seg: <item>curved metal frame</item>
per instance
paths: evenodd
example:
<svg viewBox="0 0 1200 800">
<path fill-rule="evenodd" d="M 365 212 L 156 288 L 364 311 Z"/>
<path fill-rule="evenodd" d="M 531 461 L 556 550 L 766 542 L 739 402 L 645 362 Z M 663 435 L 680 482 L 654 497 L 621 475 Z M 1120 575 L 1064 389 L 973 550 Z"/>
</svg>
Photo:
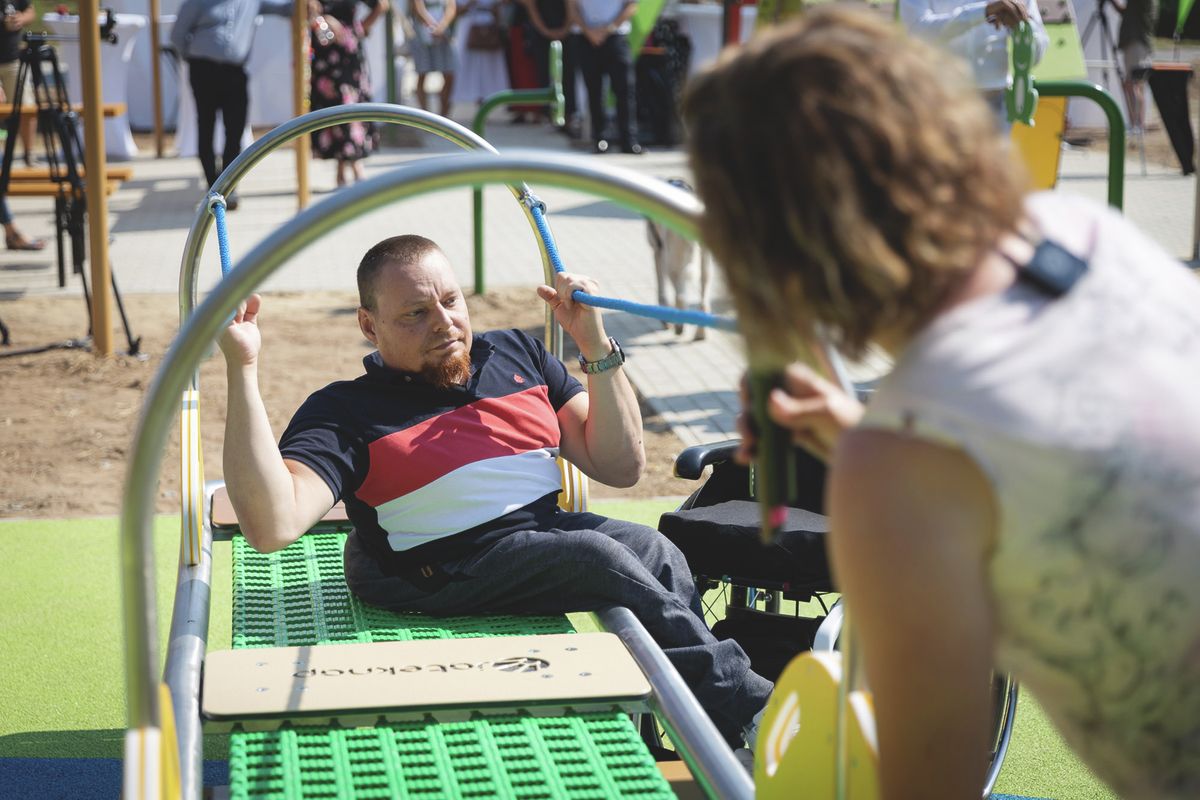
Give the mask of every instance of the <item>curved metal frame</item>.
<svg viewBox="0 0 1200 800">
<path fill-rule="evenodd" d="M 182 395 L 180 418 L 184 444 L 181 454 L 181 517 L 182 527 L 181 556 L 164 675 L 171 692 L 182 762 L 182 782 L 191 794 L 198 797 L 202 779 L 197 766 L 202 756 L 202 734 L 198 720 L 200 673 L 207 642 L 211 572 L 212 533 L 203 511 L 209 499 L 199 454 L 198 372 L 194 372 L 189 386 Z M 394 123 L 430 132 L 469 150 L 497 151 L 485 139 L 451 120 L 422 110 L 391 104 L 375 103 L 346 105 L 314 111 L 284 123 L 247 147 L 220 175 L 207 196 L 232 194 L 244 176 L 269 153 L 313 131 L 353 121 Z M 198 207 L 186 239 L 180 271 L 179 297 L 181 324 L 187 322 L 196 305 L 200 261 L 213 221 L 208 200 Z M 529 208 L 529 188 L 522 184 L 509 187 L 523 209 L 541 253 L 545 278 L 550 281 L 554 272 L 550 257 Z M 546 342 L 554 354 L 562 356 L 561 332 L 546 309 Z"/>
<path fill-rule="evenodd" d="M 496 149 L 478 134 L 453 121 L 423 110 L 385 103 L 366 103 L 338 106 L 314 111 L 284 123 L 256 141 L 245 150 L 221 173 L 209 192 L 228 196 L 251 169 L 271 152 L 300 137 L 321 129 L 351 122 L 381 122 L 401 124 L 435 134 L 468 150 L 482 150 L 496 154 Z M 181 322 L 186 322 L 196 305 L 199 262 L 212 220 L 205 202 L 198 208 L 185 244 L 180 273 L 180 300 Z M 530 191 L 525 184 L 518 181 L 508 187 L 523 206 L 535 236 L 537 228 L 523 199 Z M 553 277 L 553 270 L 539 238 L 539 245 L 542 249 L 545 275 L 549 279 Z"/>
<path fill-rule="evenodd" d="M 583 159 L 534 153 L 521 155 L 469 154 L 423 160 L 348 188 L 309 208 L 257 244 L 194 312 L 188 315 L 195 279 L 194 268 L 183 278 L 185 323 L 173 341 L 146 396 L 135 437 L 122 498 L 121 532 L 129 721 L 130 729 L 158 728 L 162 719 L 157 690 L 157 622 L 151 530 L 156 480 L 171 423 L 175 399 L 194 381 L 195 371 L 238 303 L 276 269 L 312 242 L 363 213 L 394 202 L 431 191 L 495 183 L 514 185 L 527 178 L 552 186 L 588 192 L 659 219 L 694 240 L 701 207 L 698 199 L 661 181 L 622 169 L 595 166 Z M 637 620 L 623 622 L 627 642 L 653 685 L 656 705 L 677 722 L 677 743 L 705 785 L 722 797 L 750 797 L 751 781 L 727 749 L 706 747 L 705 743 L 719 735 L 706 715 L 681 700 L 691 696 L 678 673 L 657 663 L 644 643 L 649 640 Z M 215 191 L 229 190 L 244 171 L 266 153 L 266 145 L 247 151 L 245 160 L 214 186 Z M 178 686 L 168 670 L 170 685 L 196 697 L 200 669 L 198 665 L 172 676 L 194 682 Z M 175 622 L 198 629 L 201 620 L 177 602 Z M 273 141 L 301 135 L 306 122 L 302 118 L 284 126 Z M 187 590 L 207 617 L 207 583 Z M 189 240 L 184 270 L 198 258 L 199 242 Z M 344 121 L 336 112 L 323 116 L 326 125 Z M 184 780 L 185 794 L 194 794 L 197 784 Z M 189 748 L 180 746 L 184 763 L 193 755 Z M 207 229 L 207 223 L 198 220 L 197 229 Z M 384 106 L 379 113 L 388 116 L 391 110 Z M 200 777 L 194 764 L 193 781 Z M 414 117 L 433 117 L 409 111 Z"/>
</svg>

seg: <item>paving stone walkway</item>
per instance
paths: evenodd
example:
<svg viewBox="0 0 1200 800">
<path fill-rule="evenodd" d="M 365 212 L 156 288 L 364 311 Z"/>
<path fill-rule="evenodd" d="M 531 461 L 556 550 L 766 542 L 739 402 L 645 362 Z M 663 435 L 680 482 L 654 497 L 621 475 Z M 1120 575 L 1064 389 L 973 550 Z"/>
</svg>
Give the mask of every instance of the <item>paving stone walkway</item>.
<svg viewBox="0 0 1200 800">
<path fill-rule="evenodd" d="M 628 371 L 636 386 L 664 416 L 686 445 L 732 437 L 737 406 L 736 383 L 746 360 L 735 336 L 713 330 L 702 343 L 663 329 L 659 322 L 608 312 L 605 323 L 629 353 Z M 175 303 L 184 240 L 203 196 L 198 163 L 193 159 L 143 157 L 134 162 L 135 177 L 110 198 L 111 259 L 119 287 L 125 293 L 161 293 L 165 303 Z M 371 242 L 402 232 L 418 232 L 442 243 L 466 287 L 472 285 L 471 202 L 468 190 L 451 190 L 414 199 L 364 215 L 300 253 L 270 278 L 263 290 L 353 290 L 356 261 Z M 641 216 L 624 208 L 570 191 L 534 188 L 549 207 L 549 217 L 567 268 L 597 277 L 604 293 L 642 302 L 655 302 L 653 261 Z M 1191 259 L 1196 179 L 1179 175 L 1179 170 L 1150 165 L 1145 176 L 1133 151 L 1127 166 L 1125 212 L 1176 258 Z M 266 157 L 240 186 L 241 209 L 228 215 L 234 260 L 296 213 L 294 154 L 285 148 Z M 486 276 L 487 286 L 533 285 L 541 281 L 542 270 L 536 242 L 520 209 L 505 188 L 485 190 Z M 42 253 L 0 253 L 0 299 L 29 293 L 78 292 L 77 278 L 65 289 L 57 288 L 52 246 Z M 1065 150 L 1058 190 L 1105 200 L 1107 156 L 1102 152 Z M 530 148 L 561 152 L 574 150 L 566 138 L 547 127 L 494 123 L 486 136 L 498 149 Z M 640 157 L 621 155 L 587 156 L 664 178 L 689 174 L 682 151 L 652 149 Z M 453 155 L 458 148 L 423 133 L 421 146 L 385 149 L 367 160 L 368 177 L 418 159 Z M 19 225 L 29 234 L 53 239 L 50 201 L 36 198 L 10 199 Z M 309 174 L 317 204 L 333 189 L 333 166 L 314 161 Z M 220 275 L 215 238 L 206 245 L 199 290 L 208 291 Z M 718 278 L 714 299 L 717 313 L 729 313 L 728 298 Z"/>
</svg>

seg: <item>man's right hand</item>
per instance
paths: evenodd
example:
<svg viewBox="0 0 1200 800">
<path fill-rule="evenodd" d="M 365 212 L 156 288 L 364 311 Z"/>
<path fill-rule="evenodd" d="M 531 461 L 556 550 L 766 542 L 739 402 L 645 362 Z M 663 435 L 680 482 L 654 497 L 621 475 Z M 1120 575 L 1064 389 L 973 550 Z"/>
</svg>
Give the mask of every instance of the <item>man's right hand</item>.
<svg viewBox="0 0 1200 800">
<path fill-rule="evenodd" d="M 784 371 L 782 388 L 772 390 L 768 403 L 768 413 L 773 421 L 792 432 L 793 443 L 803 447 L 823 460 L 828 460 L 841 434 L 858 423 L 865 410 L 860 402 L 804 364 L 795 362 Z M 737 423 L 742 439 L 734 460 L 742 464 L 751 464 L 756 456 L 757 439 L 749 412 L 744 411 L 738 416 Z M 747 382 L 744 378 L 741 384 L 741 397 L 744 409 L 751 406 Z"/>
<path fill-rule="evenodd" d="M 1024 3 L 1017 0 L 993 0 L 985 7 L 985 16 L 993 25 L 1010 29 L 1016 28 L 1021 22 L 1029 20 L 1029 12 Z"/>
<path fill-rule="evenodd" d="M 256 363 L 262 347 L 261 335 L 257 322 L 257 317 L 261 307 L 261 296 L 253 293 L 238 309 L 233 318 L 220 337 L 219 344 L 229 367 L 252 366 Z"/>
</svg>

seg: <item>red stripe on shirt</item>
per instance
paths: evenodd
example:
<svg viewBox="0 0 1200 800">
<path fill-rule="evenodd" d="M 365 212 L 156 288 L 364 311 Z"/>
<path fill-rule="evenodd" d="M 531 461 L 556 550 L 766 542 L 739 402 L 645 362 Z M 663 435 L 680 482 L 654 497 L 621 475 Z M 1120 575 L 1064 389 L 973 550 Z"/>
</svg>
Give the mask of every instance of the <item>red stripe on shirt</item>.
<svg viewBox="0 0 1200 800">
<path fill-rule="evenodd" d="M 559 446 L 560 432 L 557 418 L 549 401 L 547 386 L 541 385 L 499 398 L 487 398 L 442 414 L 372 442 L 369 446 L 369 467 L 366 479 L 355 494 L 358 499 L 374 507 L 413 491 L 466 464 L 481 460 Z"/>
</svg>

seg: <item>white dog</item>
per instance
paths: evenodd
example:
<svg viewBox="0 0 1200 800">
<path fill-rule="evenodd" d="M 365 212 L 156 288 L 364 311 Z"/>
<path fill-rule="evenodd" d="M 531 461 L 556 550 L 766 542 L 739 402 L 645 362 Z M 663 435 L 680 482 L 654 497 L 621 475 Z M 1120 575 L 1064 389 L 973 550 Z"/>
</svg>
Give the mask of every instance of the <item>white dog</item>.
<svg viewBox="0 0 1200 800">
<path fill-rule="evenodd" d="M 658 301 L 659 305 L 684 309 L 688 308 L 697 309 L 706 313 L 710 313 L 710 260 L 706 251 L 697 243 L 687 239 L 665 225 L 647 219 L 647 236 L 654 253 L 656 272 Z M 700 340 L 705 338 L 707 328 L 697 325 L 693 339 Z M 683 180 L 673 179 L 668 182 L 675 186 L 691 191 L 691 187 Z M 676 335 L 682 335 L 684 328 L 683 324 L 676 324 L 675 329 Z M 697 283 L 699 288 L 699 300 L 695 300 Z M 664 322 L 664 327 L 669 327 L 669 323 Z M 673 303 L 669 297 L 673 293 Z"/>
</svg>

